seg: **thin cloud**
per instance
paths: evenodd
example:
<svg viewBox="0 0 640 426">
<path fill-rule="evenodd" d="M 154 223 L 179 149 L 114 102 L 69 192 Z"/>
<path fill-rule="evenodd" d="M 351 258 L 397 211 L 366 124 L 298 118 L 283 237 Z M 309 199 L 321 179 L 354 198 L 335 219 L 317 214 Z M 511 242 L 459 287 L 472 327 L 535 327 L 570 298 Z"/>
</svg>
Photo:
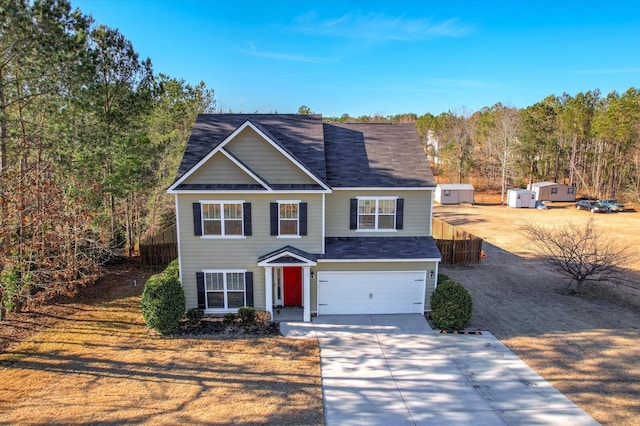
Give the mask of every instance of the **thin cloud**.
<svg viewBox="0 0 640 426">
<path fill-rule="evenodd" d="M 279 52 L 263 51 L 257 49 L 253 43 L 247 43 L 247 48 L 241 48 L 237 50 L 239 53 L 251 56 L 272 59 L 296 62 L 311 63 L 328 63 L 333 62 L 332 60 L 325 58 Z"/>
<path fill-rule="evenodd" d="M 305 34 L 329 36 L 354 39 L 402 41 L 421 40 L 444 37 L 462 37 L 469 34 L 474 30 L 471 26 L 460 22 L 456 17 L 440 21 L 429 18 L 407 18 L 403 16 L 390 16 L 379 13 L 370 13 L 364 14 L 350 13 L 337 17 L 326 19 L 319 19 L 315 13 L 310 13 L 296 18 L 294 25 L 294 30 Z"/>
</svg>

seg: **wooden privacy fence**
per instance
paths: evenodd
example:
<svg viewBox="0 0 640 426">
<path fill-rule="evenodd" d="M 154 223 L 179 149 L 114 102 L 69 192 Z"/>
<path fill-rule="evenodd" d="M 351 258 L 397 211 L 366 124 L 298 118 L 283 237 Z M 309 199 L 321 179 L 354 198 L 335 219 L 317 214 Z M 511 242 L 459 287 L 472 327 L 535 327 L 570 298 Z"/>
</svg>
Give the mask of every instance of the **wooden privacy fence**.
<svg viewBox="0 0 640 426">
<path fill-rule="evenodd" d="M 175 224 L 161 232 L 149 238 L 139 245 L 139 249 L 142 267 L 149 267 L 164 266 L 178 257 L 177 242 L 177 234 Z"/>
<path fill-rule="evenodd" d="M 442 257 L 442 263 L 451 265 L 464 264 L 479 263 L 482 257 L 482 246 L 483 240 L 475 235 L 459 229 L 454 226 L 436 218 L 432 218 L 432 233 Z"/>
</svg>

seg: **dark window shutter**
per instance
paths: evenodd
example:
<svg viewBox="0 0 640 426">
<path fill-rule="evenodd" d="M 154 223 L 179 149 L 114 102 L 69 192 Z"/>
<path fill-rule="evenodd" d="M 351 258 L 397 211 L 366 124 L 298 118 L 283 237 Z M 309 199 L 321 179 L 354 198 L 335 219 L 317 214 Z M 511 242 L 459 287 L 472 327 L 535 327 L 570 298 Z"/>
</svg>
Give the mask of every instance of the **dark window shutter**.
<svg viewBox="0 0 640 426">
<path fill-rule="evenodd" d="M 353 230 L 357 229 L 358 213 L 358 200 L 356 199 L 351 199 L 350 202 L 350 229 Z"/>
<path fill-rule="evenodd" d="M 246 306 L 254 306 L 254 302 L 253 281 L 253 272 L 245 272 L 245 280 L 246 302 Z"/>
<path fill-rule="evenodd" d="M 270 235 L 275 236 L 279 235 L 278 234 L 278 203 L 270 203 Z"/>
<path fill-rule="evenodd" d="M 193 203 L 193 211 L 194 231 L 194 235 L 197 236 L 201 236 L 203 235 L 202 230 L 202 215 L 201 204 L 199 203 Z"/>
<path fill-rule="evenodd" d="M 198 309 L 206 309 L 205 300 L 205 278 L 203 272 L 196 272 L 197 288 Z"/>
<path fill-rule="evenodd" d="M 252 228 L 251 207 L 251 203 L 243 203 L 243 213 L 244 231 L 244 235 L 247 236 L 251 236 L 252 234 Z"/>
<path fill-rule="evenodd" d="M 403 217 L 404 203 L 404 199 L 400 198 L 396 200 L 396 229 L 400 230 L 403 229 Z"/>
<path fill-rule="evenodd" d="M 299 235 L 304 236 L 308 235 L 307 234 L 307 203 L 304 203 L 304 202 L 299 204 Z"/>
</svg>

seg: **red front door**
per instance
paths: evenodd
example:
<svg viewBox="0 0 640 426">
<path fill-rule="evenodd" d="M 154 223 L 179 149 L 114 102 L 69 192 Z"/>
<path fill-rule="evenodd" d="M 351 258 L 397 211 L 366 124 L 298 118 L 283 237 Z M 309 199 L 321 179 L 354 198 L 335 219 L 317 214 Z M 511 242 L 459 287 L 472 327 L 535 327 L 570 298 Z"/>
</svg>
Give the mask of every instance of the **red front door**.
<svg viewBox="0 0 640 426">
<path fill-rule="evenodd" d="M 284 298 L 284 306 L 302 306 L 302 268 L 298 267 L 284 267 L 283 270 Z"/>
</svg>

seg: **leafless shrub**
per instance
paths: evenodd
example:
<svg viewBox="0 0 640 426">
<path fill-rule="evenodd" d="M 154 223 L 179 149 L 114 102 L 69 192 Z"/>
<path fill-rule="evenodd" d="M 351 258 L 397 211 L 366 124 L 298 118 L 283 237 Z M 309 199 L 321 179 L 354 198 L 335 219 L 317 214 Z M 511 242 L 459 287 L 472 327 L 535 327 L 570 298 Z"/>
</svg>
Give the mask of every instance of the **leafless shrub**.
<svg viewBox="0 0 640 426">
<path fill-rule="evenodd" d="M 521 226 L 521 230 L 525 233 L 537 253 L 547 258 L 556 268 L 559 273 L 570 278 L 569 289 L 575 292 L 581 292 L 584 284 L 588 282 L 621 281 L 625 280 L 621 267 L 625 265 L 629 259 L 629 248 L 620 242 L 604 236 L 596 226 L 592 217 L 582 224 L 569 222 L 561 226 L 545 227 L 530 222 Z"/>
</svg>

